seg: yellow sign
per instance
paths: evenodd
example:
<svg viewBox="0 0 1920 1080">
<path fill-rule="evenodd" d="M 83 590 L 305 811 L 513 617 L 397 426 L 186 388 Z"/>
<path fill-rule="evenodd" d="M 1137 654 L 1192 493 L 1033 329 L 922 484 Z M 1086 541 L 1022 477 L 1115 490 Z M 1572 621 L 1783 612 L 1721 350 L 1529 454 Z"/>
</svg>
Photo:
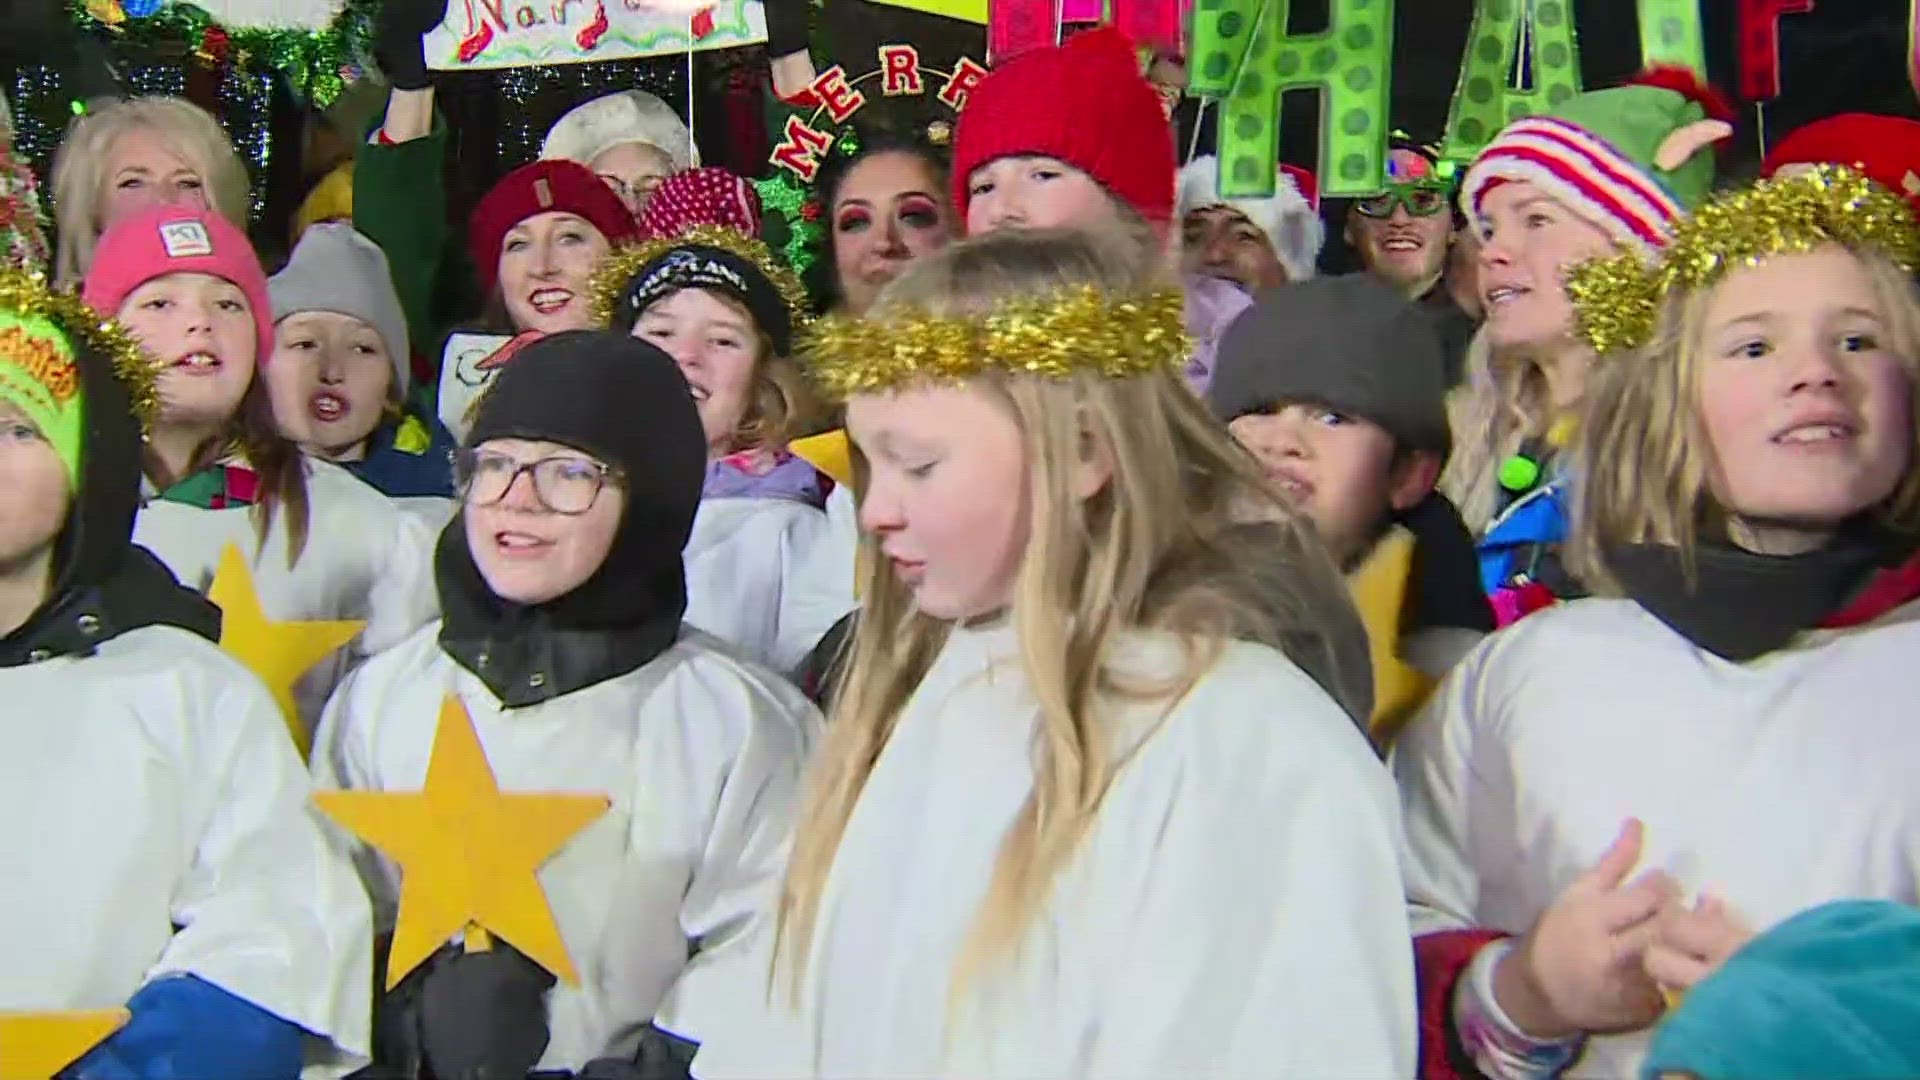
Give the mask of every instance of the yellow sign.
<svg viewBox="0 0 1920 1080">
<path fill-rule="evenodd" d="M 229 543 L 224 549 L 207 597 L 223 611 L 220 646 L 258 676 L 272 692 L 303 758 L 309 753 L 310 737 L 300 717 L 292 695 L 293 685 L 312 668 L 352 640 L 364 628 L 364 621 L 271 621 L 262 608 L 251 571 L 238 547 Z"/>
<path fill-rule="evenodd" d="M 985 26 L 988 21 L 988 0 L 871 0 L 879 4 L 927 13 Z"/>
<path fill-rule="evenodd" d="M 0 1080 L 49 1080 L 90 1051 L 128 1022 L 130 1015 L 124 1008 L 111 1010 L 37 1013 L 0 1012 Z"/>
<path fill-rule="evenodd" d="M 501 793 L 466 708 L 451 694 L 442 704 L 424 789 L 418 792 L 334 791 L 314 793 L 314 802 L 324 813 L 399 864 L 402 875 L 400 906 L 388 959 L 389 990 L 454 936 L 466 933 L 469 949 L 485 949 L 489 933 L 500 937 L 569 985 L 579 981 L 536 871 L 581 831 L 608 811 L 611 801 L 603 795 Z"/>
</svg>

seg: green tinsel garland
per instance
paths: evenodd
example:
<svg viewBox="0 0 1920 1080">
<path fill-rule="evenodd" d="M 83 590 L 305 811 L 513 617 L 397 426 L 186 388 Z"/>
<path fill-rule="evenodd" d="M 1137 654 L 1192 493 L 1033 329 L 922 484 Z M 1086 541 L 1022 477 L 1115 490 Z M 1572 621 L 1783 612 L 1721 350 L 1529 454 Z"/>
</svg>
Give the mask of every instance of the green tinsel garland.
<svg viewBox="0 0 1920 1080">
<path fill-rule="evenodd" d="M 381 0 L 346 0 L 338 16 L 326 30 L 247 28 L 223 28 L 207 11 L 188 3 L 170 3 L 148 18 L 129 18 L 112 28 L 98 21 L 88 11 L 84 0 L 68 0 L 69 15 L 82 27 L 136 53 L 193 54 L 207 46 L 209 29 L 224 35 L 224 55 L 214 54 L 213 61 L 249 71 L 279 71 L 296 91 L 322 109 L 332 103 L 370 52 L 374 16 Z"/>
</svg>

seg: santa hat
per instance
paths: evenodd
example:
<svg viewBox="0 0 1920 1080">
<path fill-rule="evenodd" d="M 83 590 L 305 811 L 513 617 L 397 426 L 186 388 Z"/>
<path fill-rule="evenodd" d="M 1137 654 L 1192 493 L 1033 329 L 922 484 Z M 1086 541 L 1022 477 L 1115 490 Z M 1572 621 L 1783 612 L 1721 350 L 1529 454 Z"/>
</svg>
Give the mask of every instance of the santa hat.
<svg viewBox="0 0 1920 1080">
<path fill-rule="evenodd" d="M 257 328 L 256 365 L 264 367 L 273 351 L 273 310 L 266 276 L 247 237 L 219 212 L 161 205 L 116 223 L 100 238 L 83 284 L 83 300 L 106 318 L 115 318 L 128 296 L 147 282 L 174 273 L 200 273 L 230 281 L 245 294 Z"/>
<path fill-rule="evenodd" d="M 476 206 L 469 230 L 470 251 L 484 290 L 491 292 L 496 282 L 501 251 L 506 234 L 522 221 L 545 212 L 568 212 L 594 225 L 611 245 L 635 238 L 636 221 L 613 191 L 585 166 L 571 160 L 537 161 L 513 170 L 494 185 Z"/>
<path fill-rule="evenodd" d="M 1117 30 L 1104 28 L 1075 35 L 1061 46 L 1028 51 L 995 68 L 970 94 L 955 135 L 952 169 L 953 204 L 964 220 L 970 200 L 969 177 L 976 168 L 1004 157 L 1039 156 L 1055 158 L 1083 171 L 1149 221 L 1167 222 L 1174 208 L 1175 152 L 1172 131 L 1156 91 L 1142 75 L 1133 44 Z"/>
<path fill-rule="evenodd" d="M 1830 163 L 1850 166 L 1907 200 L 1920 213 L 1920 122 L 1909 118 L 1860 113 L 1830 116 L 1794 130 L 1768 154 L 1761 170 L 1768 178 L 1789 165 Z"/>
<path fill-rule="evenodd" d="M 676 172 L 700 164 L 689 129 L 674 110 L 656 95 L 636 90 L 627 90 L 593 99 L 569 111 L 550 129 L 541 149 L 542 160 L 565 160 L 587 164 L 607 150 L 624 143 L 638 143 L 655 147 L 669 156 Z"/>
<path fill-rule="evenodd" d="M 1623 86 L 1574 95 L 1547 113 L 1526 117 L 1504 128 L 1469 167 L 1462 190 L 1462 204 L 1476 217 L 1487 192 L 1504 181 L 1526 181 L 1540 187 L 1629 249 L 1650 250 L 1665 246 L 1676 221 L 1707 195 L 1714 181 L 1715 155 L 1703 148 L 1673 170 L 1662 169 L 1654 160 L 1663 142 L 1679 129 L 1707 118 L 1731 122 L 1733 111 L 1719 94 L 1686 69 L 1659 68 L 1641 74 Z"/>
<path fill-rule="evenodd" d="M 1290 281 L 1302 281 L 1312 277 L 1325 237 L 1324 224 L 1313 201 L 1318 189 L 1311 172 L 1283 164 L 1276 178 L 1274 194 L 1265 198 L 1223 198 L 1219 193 L 1218 158 L 1208 154 L 1189 163 L 1179 173 L 1177 217 L 1183 219 L 1192 212 L 1213 207 L 1225 207 L 1238 213 L 1262 230 Z"/>
</svg>

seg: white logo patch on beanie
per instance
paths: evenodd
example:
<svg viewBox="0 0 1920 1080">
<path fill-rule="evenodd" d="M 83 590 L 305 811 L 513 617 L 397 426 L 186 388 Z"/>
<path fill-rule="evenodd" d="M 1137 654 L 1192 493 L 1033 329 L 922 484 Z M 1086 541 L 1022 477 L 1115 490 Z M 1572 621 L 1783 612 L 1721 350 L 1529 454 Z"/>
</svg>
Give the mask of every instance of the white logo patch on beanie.
<svg viewBox="0 0 1920 1080">
<path fill-rule="evenodd" d="M 208 257 L 212 255 L 214 251 L 210 235 L 202 224 L 196 221 L 176 221 L 162 224 L 160 228 L 162 244 L 168 258 Z"/>
</svg>

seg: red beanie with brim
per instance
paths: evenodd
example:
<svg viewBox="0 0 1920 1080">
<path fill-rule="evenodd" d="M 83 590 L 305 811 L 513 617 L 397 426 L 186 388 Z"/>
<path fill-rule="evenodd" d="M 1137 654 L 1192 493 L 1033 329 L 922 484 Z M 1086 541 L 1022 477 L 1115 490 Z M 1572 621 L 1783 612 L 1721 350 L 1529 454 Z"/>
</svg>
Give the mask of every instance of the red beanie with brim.
<svg viewBox="0 0 1920 1080">
<path fill-rule="evenodd" d="M 637 237 L 636 220 L 605 182 L 580 163 L 562 160 L 537 161 L 513 170 L 492 187 L 476 206 L 469 233 L 470 250 L 484 291 L 491 292 L 496 283 L 500 256 L 506 234 L 521 222 L 539 214 L 551 212 L 568 213 L 585 220 L 601 232 L 609 244 L 616 245 Z"/>
<path fill-rule="evenodd" d="M 1771 150 L 1763 163 L 1762 176 L 1771 177 L 1789 165 L 1837 164 L 1851 167 L 1908 201 L 1920 214 L 1920 121 L 1902 117 L 1860 113 L 1850 113 L 1827 117 L 1796 129 Z"/>
<path fill-rule="evenodd" d="M 1024 53 L 996 67 L 970 94 L 955 133 L 952 173 L 953 202 L 963 221 L 970 201 L 969 178 L 974 169 L 1001 158 L 1025 156 L 1052 157 L 1083 171 L 1150 222 L 1169 221 L 1175 204 L 1176 157 L 1172 130 L 1158 94 L 1142 74 L 1132 43 L 1118 30 L 1105 28 L 1077 34 L 1062 45 Z"/>
</svg>

